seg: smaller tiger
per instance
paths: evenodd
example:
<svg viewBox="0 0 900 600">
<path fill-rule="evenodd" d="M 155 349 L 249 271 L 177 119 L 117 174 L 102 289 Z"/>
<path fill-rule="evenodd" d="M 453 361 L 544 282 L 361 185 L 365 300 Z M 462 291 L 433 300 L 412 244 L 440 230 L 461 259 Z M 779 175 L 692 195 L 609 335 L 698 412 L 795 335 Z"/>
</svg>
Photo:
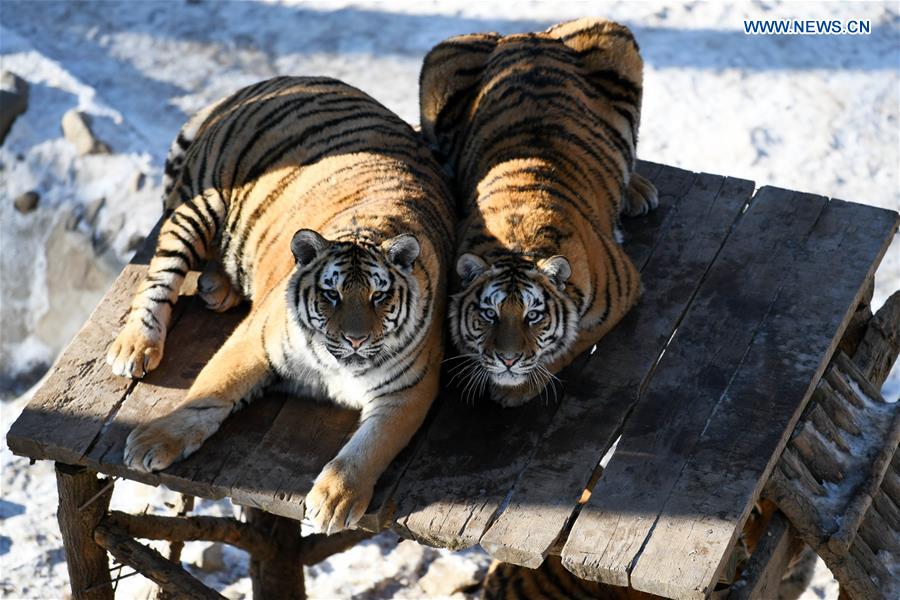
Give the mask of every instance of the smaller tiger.
<svg viewBox="0 0 900 600">
<path fill-rule="evenodd" d="M 545 32 L 503 36 L 493 33 L 465 35 L 446 40 L 430 51 L 421 70 L 420 93 L 422 132 L 454 175 L 462 215 L 456 261 L 457 279 L 449 310 L 451 336 L 467 365 L 468 391 L 487 384 L 494 400 L 505 406 L 516 406 L 541 393 L 561 369 L 603 337 L 636 303 L 641 291 L 640 274 L 620 246 L 619 217 L 643 215 L 657 206 L 657 193 L 651 182 L 634 172 L 642 93 L 642 62 L 635 39 L 627 28 L 611 21 L 584 19 L 553 26 Z"/>
</svg>

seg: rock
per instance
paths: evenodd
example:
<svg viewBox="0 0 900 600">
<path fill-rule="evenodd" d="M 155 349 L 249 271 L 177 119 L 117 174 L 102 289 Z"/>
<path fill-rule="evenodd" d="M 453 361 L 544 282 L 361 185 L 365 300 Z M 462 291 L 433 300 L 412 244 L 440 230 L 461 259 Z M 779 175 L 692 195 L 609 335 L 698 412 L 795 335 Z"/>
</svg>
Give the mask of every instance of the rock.
<svg viewBox="0 0 900 600">
<path fill-rule="evenodd" d="M 91 129 L 90 119 L 87 115 L 73 109 L 65 113 L 62 119 L 62 128 L 64 136 L 68 141 L 74 145 L 80 156 L 91 154 L 109 154 L 111 151 L 108 145 L 101 141 L 96 137 Z"/>
<path fill-rule="evenodd" d="M 40 198 L 38 192 L 31 190 L 17 197 L 14 201 L 14 205 L 17 211 L 23 214 L 29 213 L 36 209 Z"/>
<path fill-rule="evenodd" d="M 70 231 L 75 231 L 82 220 L 84 213 L 84 208 L 78 205 L 66 214 L 63 222 L 65 230 Z"/>
<path fill-rule="evenodd" d="M 9 71 L 1 71 L 0 76 L 0 145 L 4 141 L 16 118 L 27 110 L 28 105 L 29 87 L 27 82 L 16 74 Z"/>
<path fill-rule="evenodd" d="M 125 222 L 125 217 L 121 214 L 117 214 L 110 218 L 102 231 L 95 228 L 92 238 L 93 247 L 95 252 L 100 255 L 109 250 L 111 243 L 119 233 L 124 226 Z"/>
<path fill-rule="evenodd" d="M 225 568 L 224 551 L 224 545 L 221 543 L 213 543 L 202 551 L 198 566 L 202 571 L 209 572 L 219 571 Z"/>
<path fill-rule="evenodd" d="M 478 565 L 461 557 L 449 555 L 440 557 L 431 564 L 423 577 L 417 581 L 419 586 L 429 596 L 447 597 L 477 585 L 480 581 L 480 574 Z"/>
<path fill-rule="evenodd" d="M 144 186 L 146 181 L 146 177 L 145 173 L 138 171 L 132 181 L 132 191 L 136 192 L 141 190 Z"/>
<path fill-rule="evenodd" d="M 82 215 L 82 219 L 91 227 L 95 225 L 97 218 L 104 205 L 106 200 L 104 196 L 91 202 L 86 206 Z"/>
<path fill-rule="evenodd" d="M 122 268 L 111 256 L 97 256 L 91 246 L 91 240 L 83 232 L 69 230 L 65 224 L 73 217 L 65 214 L 56 214 L 56 223 L 45 243 L 46 269 L 46 312 L 35 321 L 34 335 L 51 350 L 54 357 L 77 332 Z"/>
<path fill-rule="evenodd" d="M 131 252 L 136 251 L 141 248 L 146 240 L 146 236 L 136 233 L 129 238 L 129 239 L 125 248 L 126 252 Z"/>
</svg>

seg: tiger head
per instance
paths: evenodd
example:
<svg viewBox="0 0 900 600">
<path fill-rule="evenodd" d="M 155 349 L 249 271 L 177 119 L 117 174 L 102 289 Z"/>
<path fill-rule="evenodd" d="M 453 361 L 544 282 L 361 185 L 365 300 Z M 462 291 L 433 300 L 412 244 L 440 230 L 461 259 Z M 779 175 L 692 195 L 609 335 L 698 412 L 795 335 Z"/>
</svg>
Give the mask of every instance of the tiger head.
<svg viewBox="0 0 900 600">
<path fill-rule="evenodd" d="M 314 346 L 330 355 L 340 364 L 354 371 L 371 368 L 396 352 L 405 341 L 418 313 L 418 285 L 413 273 L 413 263 L 419 255 L 420 247 L 416 237 L 410 234 L 402 234 L 378 244 L 364 242 L 330 241 L 310 229 L 301 229 L 294 234 L 291 245 L 296 264 L 288 290 L 288 307 L 295 321 L 311 338 Z"/>
<path fill-rule="evenodd" d="M 576 337 L 579 317 L 576 305 L 564 289 L 572 271 L 568 260 L 560 255 L 536 261 L 515 257 L 503 257 L 489 264 L 479 256 L 467 253 L 460 256 L 457 263 L 457 272 L 461 280 L 461 291 L 452 296 L 449 310 L 451 335 L 458 350 L 474 368 L 469 371 L 471 377 L 491 383 L 497 389 L 526 387 L 540 391 L 551 378 L 546 366 L 570 348 Z"/>
</svg>

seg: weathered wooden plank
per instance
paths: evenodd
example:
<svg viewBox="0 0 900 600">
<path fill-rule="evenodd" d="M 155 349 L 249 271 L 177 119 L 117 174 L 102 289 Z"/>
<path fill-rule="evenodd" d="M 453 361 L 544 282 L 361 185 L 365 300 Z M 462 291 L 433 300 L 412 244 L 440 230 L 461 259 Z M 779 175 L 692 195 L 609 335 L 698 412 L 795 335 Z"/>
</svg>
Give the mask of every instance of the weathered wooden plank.
<svg viewBox="0 0 900 600">
<path fill-rule="evenodd" d="M 162 483 L 179 492 L 210 498 L 224 497 L 231 487 L 215 480 L 228 471 L 259 442 L 281 407 L 282 398 L 260 399 L 237 416 L 226 420 L 221 430 L 189 458 L 158 474 L 144 473 L 128 469 L 122 462 L 125 440 L 135 425 L 168 413 L 180 402 L 201 370 L 244 316 L 247 310 L 240 308 L 222 314 L 207 310 L 196 296 L 181 296 L 179 304 L 187 304 L 182 317 L 168 335 L 164 357 L 159 367 L 139 382 L 104 429 L 87 458 L 87 463 L 101 472 L 122 476 L 153 485 Z"/>
<path fill-rule="evenodd" d="M 174 490 L 210 498 L 217 498 L 229 495 L 240 472 L 244 457 L 251 453 L 262 440 L 287 400 L 283 395 L 265 395 L 255 400 L 246 408 L 228 418 L 219 430 L 194 454 L 186 460 L 175 464 L 159 474 L 161 483 Z M 254 482 L 248 481 L 246 485 L 251 486 Z"/>
<path fill-rule="evenodd" d="M 516 409 L 504 409 L 487 400 L 476 400 L 476 406 L 468 406 L 459 400 L 457 389 L 443 395 L 426 437 L 398 485 L 395 494 L 397 509 L 393 527 L 401 534 L 435 546 L 467 547 L 477 543 L 493 519 L 559 405 L 551 400 L 546 405 L 536 401 Z M 654 177 L 662 199 L 660 209 L 646 219 L 630 221 L 625 247 L 631 253 L 633 244 L 636 263 L 642 266 L 653 252 L 675 205 L 688 192 L 696 174 L 661 166 Z M 567 372 L 567 380 L 587 362 L 582 359 Z M 641 164 L 652 176 L 653 165 Z"/>
<path fill-rule="evenodd" d="M 286 398 L 281 410 L 260 443 L 242 462 L 229 494 L 234 502 L 290 518 L 302 519 L 304 515 L 303 499 L 311 488 L 314 480 L 326 463 L 332 459 L 356 429 L 359 413 L 330 404 L 303 398 Z"/>
<path fill-rule="evenodd" d="M 160 482 L 173 489 L 206 497 L 221 497 L 230 494 L 243 468 L 243 462 L 263 440 L 286 401 L 285 396 L 278 394 L 266 394 L 251 402 L 249 406 L 226 419 L 222 426 L 196 453 L 159 474 Z M 198 335 L 206 335 L 210 346 L 217 350 L 243 317 L 244 312 L 240 309 L 221 314 L 202 309 L 202 313 L 192 316 L 197 322 Z M 178 384 L 180 394 L 184 394 L 209 358 L 197 358 L 191 369 L 183 371 L 183 378 Z M 166 403 L 176 400 L 178 393 L 171 393 Z M 169 391 L 157 390 L 156 393 L 164 394 Z M 152 396 L 152 391 L 148 389 L 144 392 Z"/>
<path fill-rule="evenodd" d="M 812 229 L 826 200 L 773 188 L 762 188 L 753 199 L 719 254 L 657 367 L 654 375 L 625 426 L 620 443 L 588 503 L 582 509 L 562 553 L 563 564 L 579 576 L 617 585 L 629 585 L 629 574 L 702 430 L 708 423 L 718 401 L 752 341 L 756 329 L 764 319 L 789 268 L 799 240 L 803 240 Z M 690 549 L 682 553 L 673 551 L 673 556 L 688 557 Z"/>
<path fill-rule="evenodd" d="M 754 189 L 753 182 L 700 174 L 687 194 L 675 207 L 672 221 L 656 245 L 642 273 L 645 290 L 639 305 L 599 343 L 586 369 L 580 372 L 578 384 L 567 386 L 567 395 L 546 433 L 537 452 L 513 491 L 510 504 L 482 539 L 481 545 L 497 559 L 534 568 L 538 567 L 570 518 L 589 477 L 613 442 L 666 344 L 675 330 L 702 279 Z"/>
<path fill-rule="evenodd" d="M 673 597 L 704 597 L 713 589 L 731 546 L 740 534 L 742 524 L 785 445 L 856 308 L 895 231 L 898 220 L 895 212 L 831 199 L 802 244 L 767 313 L 698 440 L 632 572 L 631 583 L 636 589 Z M 692 556 L 688 567 L 683 560 Z"/>
<path fill-rule="evenodd" d="M 786 517 L 777 510 L 772 516 L 758 545 L 754 550 L 741 577 L 732 587 L 728 596 L 729 600 L 764 600 L 778 597 L 779 587 L 793 557 L 802 544 Z"/>
<path fill-rule="evenodd" d="M 109 416 L 113 413 L 132 385 L 131 380 L 114 377 L 105 361 L 107 349 L 117 334 L 127 315 L 133 295 L 146 274 L 149 261 L 154 252 L 161 222 L 153 230 L 142 247 L 118 277 L 84 325 L 51 367 L 49 376 L 8 432 L 7 440 L 10 448 L 14 453 L 38 459 L 49 459 L 71 464 L 83 464 L 82 457 L 89 448 Z"/>
</svg>

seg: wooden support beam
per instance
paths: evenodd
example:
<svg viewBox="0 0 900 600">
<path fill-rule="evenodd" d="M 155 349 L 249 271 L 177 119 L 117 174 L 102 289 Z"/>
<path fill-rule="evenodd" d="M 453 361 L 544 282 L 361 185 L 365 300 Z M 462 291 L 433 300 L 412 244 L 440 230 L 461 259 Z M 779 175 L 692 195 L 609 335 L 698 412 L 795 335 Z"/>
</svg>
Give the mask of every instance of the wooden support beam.
<svg viewBox="0 0 900 600">
<path fill-rule="evenodd" d="M 779 587 L 792 559 L 799 551 L 803 543 L 791 526 L 788 520 L 780 511 L 776 511 L 770 519 L 767 528 L 739 580 L 733 585 L 728 600 L 753 600 L 779 597 Z"/>
<path fill-rule="evenodd" d="M 173 507 L 176 516 L 184 517 L 194 508 L 194 495 L 178 494 L 178 499 Z M 175 564 L 180 564 L 181 553 L 184 546 L 184 541 L 177 540 L 169 542 L 168 559 Z M 177 600 L 174 596 L 161 588 L 158 588 L 156 600 Z"/>
<path fill-rule="evenodd" d="M 134 515 L 117 511 L 110 511 L 109 515 L 102 521 L 118 528 L 135 538 L 155 540 L 167 540 L 175 542 L 200 541 L 223 542 L 246 551 L 263 559 L 270 559 L 278 553 L 276 543 L 251 524 L 242 522 L 232 518 L 205 516 L 189 516 L 179 517 L 155 515 Z"/>
<path fill-rule="evenodd" d="M 158 552 L 139 543 L 130 537 L 121 529 L 102 521 L 94 531 L 94 540 L 120 562 L 129 566 L 153 581 L 167 592 L 180 599 L 201 600 L 221 600 L 225 597 L 206 586 L 179 566 L 172 563 Z"/>
<path fill-rule="evenodd" d="M 857 351 L 862 340 L 866 333 L 868 325 L 873 315 L 871 309 L 871 302 L 874 291 L 874 278 L 869 281 L 864 290 L 862 297 L 853 314 L 839 343 L 838 349 L 849 356 L 853 356 Z"/>
<path fill-rule="evenodd" d="M 179 499 L 174 508 L 177 517 L 185 517 L 194 507 L 195 500 L 193 496 L 184 494 L 178 494 Z M 184 541 L 174 541 L 170 543 L 169 552 L 169 560 L 176 563 L 180 562 L 181 553 L 184 546 Z"/>
<path fill-rule="evenodd" d="M 277 516 L 255 508 L 246 508 L 247 522 L 276 543 L 280 549 L 276 556 L 265 556 L 251 553 L 250 568 L 253 595 L 255 599 L 283 598 L 295 600 L 306 599 L 303 566 L 301 556 L 301 528 L 299 522 L 285 517 Z"/>
<path fill-rule="evenodd" d="M 900 290 L 891 295 L 870 321 L 865 333 L 853 358 L 854 362 L 862 373 L 876 388 L 880 388 L 890 371 L 900 352 Z"/>
<path fill-rule="evenodd" d="M 302 537 L 300 544 L 300 557 L 303 565 L 312 565 L 322 561 L 334 554 L 345 551 L 358 543 L 376 535 L 372 532 L 361 530 L 350 530 L 331 535 L 317 534 Z"/>
<path fill-rule="evenodd" d="M 114 597 L 109 571 L 109 563 L 106 551 L 95 543 L 92 532 L 107 509 L 112 491 L 106 480 L 99 479 L 95 473 L 79 466 L 56 463 L 56 474 L 59 496 L 58 521 L 63 540 L 73 599 L 78 600 L 110 600 Z"/>
</svg>

